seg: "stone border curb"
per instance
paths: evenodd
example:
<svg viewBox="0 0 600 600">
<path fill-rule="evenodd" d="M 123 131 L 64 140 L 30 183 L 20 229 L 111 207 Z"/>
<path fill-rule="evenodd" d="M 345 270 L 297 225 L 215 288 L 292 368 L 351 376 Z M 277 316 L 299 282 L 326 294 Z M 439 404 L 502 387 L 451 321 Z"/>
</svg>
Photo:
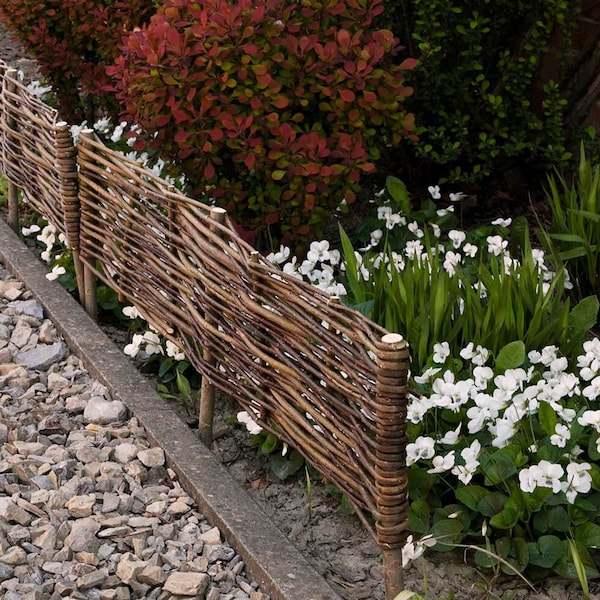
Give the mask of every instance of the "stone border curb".
<svg viewBox="0 0 600 600">
<path fill-rule="evenodd" d="M 60 285 L 45 278 L 46 269 L 4 221 L 0 219 L 0 260 L 16 278 L 23 282 L 43 306 L 47 317 L 51 319 L 69 347 L 83 362 L 91 375 L 107 387 L 113 398 L 124 402 L 146 431 L 150 442 L 164 449 L 169 466 L 175 471 L 181 484 L 213 526 L 218 527 L 225 538 L 242 557 L 249 573 L 274 600 L 341 600 L 339 596 L 315 570 L 192 432 L 161 399 L 153 387 L 80 306 Z"/>
</svg>

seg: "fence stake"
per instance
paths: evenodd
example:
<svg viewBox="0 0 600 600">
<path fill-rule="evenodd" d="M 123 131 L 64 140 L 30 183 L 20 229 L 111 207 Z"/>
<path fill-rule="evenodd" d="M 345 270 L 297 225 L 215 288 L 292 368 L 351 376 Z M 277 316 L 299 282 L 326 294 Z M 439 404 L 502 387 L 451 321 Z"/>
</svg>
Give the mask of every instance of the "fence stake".
<svg viewBox="0 0 600 600">
<path fill-rule="evenodd" d="M 199 435 L 204 444 L 210 448 L 212 444 L 213 438 L 214 405 L 215 395 L 215 386 L 204 376 L 201 383 L 199 410 Z M 215 224 L 221 225 L 225 222 L 226 212 L 223 208 L 213 207 L 210 212 L 211 223 L 210 228 L 214 233 L 218 229 Z M 207 347 L 203 349 L 203 360 L 212 367 L 216 367 L 216 359 Z"/>
<path fill-rule="evenodd" d="M 405 533 L 408 521 L 407 474 L 405 453 L 406 437 L 407 376 L 409 363 L 408 349 L 404 339 L 399 334 L 386 334 L 381 339 L 382 343 L 377 352 L 377 363 L 376 400 L 377 405 L 376 464 L 377 510 L 376 534 L 379 545 L 382 549 L 386 600 L 393 600 L 404 587 L 404 579 L 402 565 L 402 548 L 405 541 Z"/>
<path fill-rule="evenodd" d="M 84 263 L 83 266 L 84 293 L 84 306 L 87 313 L 95 320 L 97 320 L 98 312 L 98 306 L 96 293 L 97 289 L 97 277 L 92 268 Z M 92 141 L 95 135 L 93 129 L 86 128 L 82 130 L 79 135 L 80 140 L 78 144 L 84 144 L 88 141 Z M 84 217 L 83 212 L 80 212 L 82 220 Z M 80 166 L 83 161 L 79 161 Z"/>
<path fill-rule="evenodd" d="M 61 187 L 64 209 L 64 222 L 68 243 L 72 254 L 80 303 L 86 305 L 84 266 L 80 258 L 79 239 L 81 216 L 78 188 L 78 178 L 76 150 L 68 123 L 61 121 L 56 124 L 55 131 L 58 167 L 60 172 Z"/>
<path fill-rule="evenodd" d="M 7 189 L 8 195 L 8 224 L 17 234 L 19 231 L 19 217 L 18 194 L 18 186 L 8 179 Z M 14 78 L 17 76 L 17 69 L 7 69 L 5 77 L 5 81 L 6 91 L 13 95 L 16 91 L 16 82 Z M 7 111 L 7 117 L 6 124 L 8 130 L 16 131 L 16 121 Z"/>
</svg>

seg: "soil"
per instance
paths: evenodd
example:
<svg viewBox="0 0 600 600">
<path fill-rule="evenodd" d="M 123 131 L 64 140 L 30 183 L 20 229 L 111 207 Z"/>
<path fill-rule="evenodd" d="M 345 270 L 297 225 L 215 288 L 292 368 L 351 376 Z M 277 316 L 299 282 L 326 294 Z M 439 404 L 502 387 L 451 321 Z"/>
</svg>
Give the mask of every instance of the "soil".
<svg viewBox="0 0 600 600">
<path fill-rule="evenodd" d="M 378 547 L 354 516 L 346 514 L 337 500 L 328 494 L 323 484 L 313 477 L 310 498 L 307 489 L 305 472 L 285 482 L 280 482 L 270 470 L 269 457 L 262 454 L 242 427 L 234 423 L 237 406 L 229 398 L 220 398 L 215 425 L 216 438 L 212 449 L 233 476 L 343 598 L 347 600 L 380 600 L 384 599 L 383 576 Z M 516 577 L 495 578 L 491 572 L 480 573 L 469 564 L 470 557 L 459 552 L 439 554 L 432 552 L 427 559 L 420 559 L 405 570 L 405 588 L 421 593 L 429 600 L 465 600 L 498 598 L 520 600 L 579 600 L 583 595 L 575 583 L 555 578 L 539 583 L 533 593 Z M 0 59 L 23 71 L 27 80 L 37 75 L 36 63 L 6 32 L 0 23 Z M 182 419 L 182 428 L 194 422 L 193 408 L 170 402 Z M 105 332 L 122 348 L 126 340 L 124 331 L 105 323 Z M 600 584 L 590 581 L 592 598 L 600 599 Z"/>
</svg>

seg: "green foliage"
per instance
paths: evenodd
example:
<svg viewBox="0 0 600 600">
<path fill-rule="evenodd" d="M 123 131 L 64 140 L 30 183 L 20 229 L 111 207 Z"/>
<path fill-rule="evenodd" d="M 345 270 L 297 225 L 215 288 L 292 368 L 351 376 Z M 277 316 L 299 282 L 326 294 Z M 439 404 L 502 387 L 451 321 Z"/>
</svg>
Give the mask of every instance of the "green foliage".
<svg viewBox="0 0 600 600">
<path fill-rule="evenodd" d="M 116 112 L 118 108 L 112 96 L 106 93 L 111 81 L 105 71 L 119 53 L 119 46 L 125 33 L 148 20 L 154 9 L 153 0 L 0 0 L 0 18 L 8 29 L 14 32 L 23 46 L 33 53 L 44 76 L 48 78 L 58 99 L 61 112 L 66 119 L 73 123 L 80 123 L 85 119 L 94 120 L 93 108 Z"/>
<path fill-rule="evenodd" d="M 260 247 L 270 240 L 299 240 L 319 231 L 342 198 L 353 201 L 362 174 L 372 172 L 383 150 L 397 145 L 412 129 L 412 117 L 401 108 L 411 90 L 403 84 L 403 74 L 415 64 L 410 58 L 396 66 L 389 61 L 398 44 L 389 30 L 374 30 L 372 19 L 383 10 L 381 0 L 370 2 L 327 0 L 297 4 L 287 0 L 182 2 L 171 0 L 162 3 L 149 24 L 128 37 L 124 53 L 111 69 L 126 116 L 142 126 L 139 144 L 159 149 L 163 156 L 181 165 L 196 194 L 211 196 L 227 208 L 242 228 L 253 232 Z"/>
<path fill-rule="evenodd" d="M 582 141 L 580 151 L 580 158 L 578 167 L 571 179 L 557 172 L 549 177 L 546 195 L 552 214 L 552 224 L 548 232 L 540 229 L 539 236 L 546 247 L 552 254 L 557 264 L 566 264 L 575 288 L 575 294 L 580 297 L 600 293 L 600 165 L 593 163 L 587 158 Z"/>
<path fill-rule="evenodd" d="M 362 256 L 356 253 L 348 236 L 341 229 L 340 236 L 346 268 L 342 279 L 348 291 L 345 301 L 391 331 L 401 333 L 410 342 L 413 365 L 418 373 L 424 369 L 436 343 L 447 341 L 451 348 L 462 348 L 470 342 L 485 347 L 497 356 L 499 369 L 514 368 L 522 363 L 526 351 L 556 343 L 568 356 L 581 345 L 589 330 L 596 322 L 599 301 L 594 297 L 585 298 L 573 309 L 564 295 L 565 276 L 561 269 L 547 281 L 548 272 L 542 268 L 532 248 L 525 228 L 517 221 L 513 230 L 524 230 L 512 256 L 493 252 L 502 245 L 507 250 L 509 241 L 501 237 L 501 227 L 485 227 L 465 233 L 465 243 L 479 248 L 475 257 L 462 254 L 447 241 L 440 250 L 440 241 L 434 234 L 430 224 L 438 220 L 434 203 L 426 202 L 421 210 L 410 215 L 421 228 L 418 238 L 406 227 L 399 227 L 385 236 L 382 251 L 373 251 Z M 403 249 L 408 245 L 419 251 L 410 258 Z M 394 190 L 401 189 L 394 183 Z"/>
<path fill-rule="evenodd" d="M 556 81 L 542 79 L 540 65 L 550 39 L 568 44 L 573 17 L 579 4 L 576 0 L 411 0 L 387 2 L 384 19 L 408 43 L 406 53 L 418 59 L 419 67 L 407 75 L 407 82 L 415 88 L 415 93 L 404 105 L 415 113 L 419 140 L 413 147 L 414 169 L 426 169 L 424 185 L 432 179 L 468 182 L 492 176 L 508 176 L 525 162 L 531 165 L 563 163 L 568 157 L 564 114 L 566 102 Z"/>
</svg>

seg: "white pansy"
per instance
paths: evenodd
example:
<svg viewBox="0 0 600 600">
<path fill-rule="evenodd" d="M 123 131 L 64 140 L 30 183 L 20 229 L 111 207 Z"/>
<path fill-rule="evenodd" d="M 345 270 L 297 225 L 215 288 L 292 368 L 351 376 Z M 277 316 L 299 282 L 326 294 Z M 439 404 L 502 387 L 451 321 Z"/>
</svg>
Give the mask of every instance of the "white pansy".
<svg viewBox="0 0 600 600">
<path fill-rule="evenodd" d="M 127 306 L 122 309 L 123 314 L 129 318 L 133 320 L 134 319 L 141 318 L 141 315 L 136 307 L 132 305 L 133 306 Z"/>
<path fill-rule="evenodd" d="M 63 266 L 55 265 L 52 269 L 50 273 L 47 273 L 45 277 L 49 280 L 51 281 L 55 280 L 60 276 L 66 273 L 66 269 Z"/>
<path fill-rule="evenodd" d="M 435 454 L 435 441 L 433 438 L 426 436 L 420 436 L 413 442 L 406 445 L 407 466 L 410 466 L 420 460 L 425 459 L 431 459 Z"/>
<path fill-rule="evenodd" d="M 455 451 L 451 451 L 443 457 L 439 455 L 434 457 L 432 461 L 432 468 L 427 470 L 427 472 L 432 474 L 437 473 L 441 473 L 446 472 L 450 470 L 454 467 L 455 463 Z"/>
<path fill-rule="evenodd" d="M 458 249 L 466 239 L 466 233 L 462 231 L 456 230 L 452 230 L 448 232 L 448 237 L 452 244 L 455 249 Z"/>
<path fill-rule="evenodd" d="M 550 436 L 550 441 L 553 445 L 561 448 L 565 447 L 571 436 L 571 432 L 568 426 L 558 423 L 555 426 L 555 433 Z"/>
<path fill-rule="evenodd" d="M 177 361 L 182 361 L 186 359 L 184 352 L 174 343 L 170 340 L 166 340 L 166 350 L 167 356 L 171 357 Z"/>
<path fill-rule="evenodd" d="M 469 243 L 465 243 L 463 247 L 463 251 L 465 255 L 467 255 L 472 258 L 475 257 L 478 251 L 478 247 L 473 244 Z"/>
<path fill-rule="evenodd" d="M 274 264 L 280 265 L 286 262 L 290 255 L 291 251 L 289 247 L 281 245 L 278 251 L 269 253 L 266 258 Z"/>
<path fill-rule="evenodd" d="M 506 228 L 510 226 L 512 222 L 511 218 L 502 219 L 504 218 L 498 218 L 491 222 L 492 225 L 497 225 Z"/>
<path fill-rule="evenodd" d="M 254 420 L 247 411 L 241 411 L 237 413 L 237 418 L 238 422 L 244 424 L 249 433 L 253 435 L 256 435 L 262 432 L 262 427 L 257 423 Z"/>
<path fill-rule="evenodd" d="M 441 199 L 440 187 L 439 185 L 435 185 L 433 186 L 428 186 L 427 191 L 428 189 L 428 192 L 432 198 L 432 199 L 437 200 Z"/>
<path fill-rule="evenodd" d="M 488 246 L 488 252 L 493 255 L 498 256 L 502 254 L 506 249 L 508 245 L 508 241 L 503 239 L 501 236 L 496 235 L 494 236 L 488 236 L 486 239 Z"/>
</svg>

